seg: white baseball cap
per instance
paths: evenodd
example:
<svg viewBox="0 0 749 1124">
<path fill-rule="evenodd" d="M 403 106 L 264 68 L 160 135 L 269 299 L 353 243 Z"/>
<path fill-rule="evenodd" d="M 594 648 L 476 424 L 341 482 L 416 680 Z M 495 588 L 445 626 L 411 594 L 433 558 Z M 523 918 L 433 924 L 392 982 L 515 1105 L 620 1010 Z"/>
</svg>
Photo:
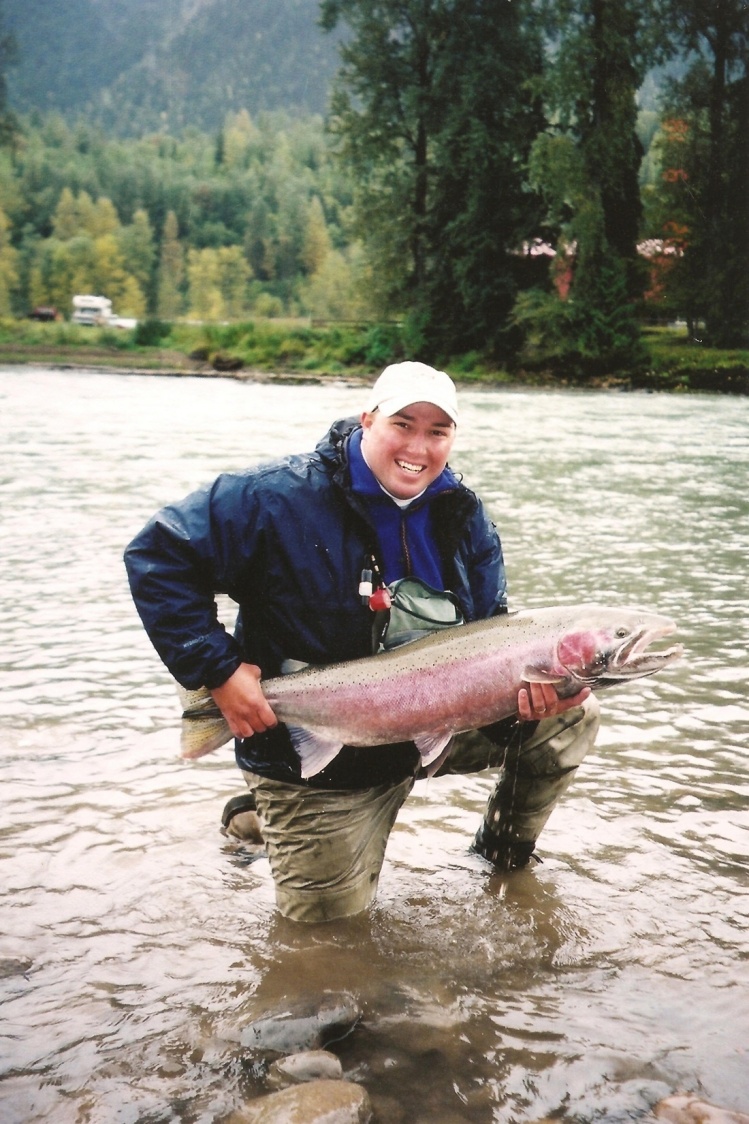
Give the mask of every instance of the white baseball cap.
<svg viewBox="0 0 749 1124">
<path fill-rule="evenodd" d="M 369 414 L 377 409 L 386 416 L 391 416 L 407 406 L 417 402 L 428 402 L 443 410 L 457 425 L 458 419 L 458 404 L 455 384 L 447 374 L 420 362 L 404 361 L 385 368 L 371 390 L 365 409 Z"/>
</svg>

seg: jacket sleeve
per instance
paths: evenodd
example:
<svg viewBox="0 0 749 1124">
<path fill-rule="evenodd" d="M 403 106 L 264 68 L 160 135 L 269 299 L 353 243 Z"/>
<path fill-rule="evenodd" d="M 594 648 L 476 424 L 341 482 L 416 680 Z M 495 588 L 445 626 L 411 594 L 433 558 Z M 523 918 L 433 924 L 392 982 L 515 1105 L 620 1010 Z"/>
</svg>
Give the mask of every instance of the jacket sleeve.
<svg viewBox="0 0 749 1124">
<path fill-rule="evenodd" d="M 507 612 L 507 583 L 501 543 L 497 529 L 479 499 L 477 510 L 469 524 L 463 551 L 468 582 L 473 598 L 475 619 L 483 619 Z"/>
<path fill-rule="evenodd" d="M 222 476 L 210 487 L 194 493 L 179 503 L 164 508 L 151 519 L 125 550 L 125 563 L 135 604 L 147 633 L 167 669 L 185 688 L 216 687 L 226 681 L 243 660 L 239 645 L 218 620 L 215 593 L 232 593 L 237 587 L 239 567 L 248 562 L 252 547 L 252 512 L 247 510 L 248 483 L 243 477 Z"/>
</svg>

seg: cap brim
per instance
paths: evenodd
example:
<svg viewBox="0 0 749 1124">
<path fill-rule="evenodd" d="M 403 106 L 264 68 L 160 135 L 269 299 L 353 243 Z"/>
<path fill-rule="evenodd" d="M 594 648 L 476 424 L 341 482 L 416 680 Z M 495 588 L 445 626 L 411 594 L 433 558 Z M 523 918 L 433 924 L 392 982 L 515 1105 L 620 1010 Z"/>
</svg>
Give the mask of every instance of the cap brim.
<svg viewBox="0 0 749 1124">
<path fill-rule="evenodd" d="M 442 401 L 438 401 L 432 396 L 416 398 L 408 396 L 398 396 L 384 400 L 371 407 L 370 411 L 377 409 L 386 416 L 391 416 L 403 410 L 416 402 L 427 402 L 441 410 L 457 425 L 458 421 L 457 409 L 454 404 L 448 404 Z"/>
</svg>

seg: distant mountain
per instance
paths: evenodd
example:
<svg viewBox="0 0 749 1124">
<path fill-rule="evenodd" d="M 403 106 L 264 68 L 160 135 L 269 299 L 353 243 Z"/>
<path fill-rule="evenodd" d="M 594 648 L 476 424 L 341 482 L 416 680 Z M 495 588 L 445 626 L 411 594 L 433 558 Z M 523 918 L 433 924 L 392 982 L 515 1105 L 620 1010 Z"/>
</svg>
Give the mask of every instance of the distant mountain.
<svg viewBox="0 0 749 1124">
<path fill-rule="evenodd" d="M 20 112 L 55 109 L 69 118 L 84 116 L 114 133 L 129 134 L 164 128 L 175 130 L 190 124 L 209 130 L 218 129 L 228 111 L 246 108 L 251 114 L 274 109 L 321 113 L 325 110 L 330 83 L 338 65 L 336 39 L 318 29 L 319 0 L 3 0 L 5 28 L 15 35 L 19 49 L 18 64 L 8 73 L 9 105 Z"/>
</svg>

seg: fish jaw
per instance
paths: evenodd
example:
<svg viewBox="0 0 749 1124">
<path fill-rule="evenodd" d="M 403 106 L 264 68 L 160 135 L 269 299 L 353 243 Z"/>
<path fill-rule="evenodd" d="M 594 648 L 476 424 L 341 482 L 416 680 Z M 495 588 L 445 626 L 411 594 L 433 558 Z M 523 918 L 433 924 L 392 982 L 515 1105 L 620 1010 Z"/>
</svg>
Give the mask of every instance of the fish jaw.
<svg viewBox="0 0 749 1124">
<path fill-rule="evenodd" d="M 559 668 L 567 672 L 580 686 L 589 685 L 595 689 L 652 675 L 681 658 L 684 651 L 683 645 L 677 644 L 663 650 L 653 650 L 649 645 L 676 631 L 676 624 L 669 618 L 651 613 L 625 624 L 620 622 L 617 628 L 582 630 L 566 636 L 558 644 L 557 655 Z"/>
<path fill-rule="evenodd" d="M 657 625 L 650 627 L 644 626 L 625 640 L 615 652 L 602 678 L 620 681 L 648 676 L 656 673 L 682 657 L 684 652 L 683 644 L 676 644 L 661 650 L 650 650 L 650 644 L 677 631 L 675 623 L 667 618 L 663 618 Z"/>
</svg>

